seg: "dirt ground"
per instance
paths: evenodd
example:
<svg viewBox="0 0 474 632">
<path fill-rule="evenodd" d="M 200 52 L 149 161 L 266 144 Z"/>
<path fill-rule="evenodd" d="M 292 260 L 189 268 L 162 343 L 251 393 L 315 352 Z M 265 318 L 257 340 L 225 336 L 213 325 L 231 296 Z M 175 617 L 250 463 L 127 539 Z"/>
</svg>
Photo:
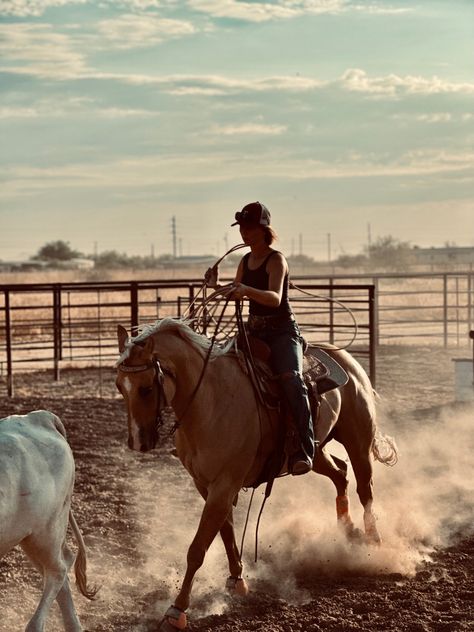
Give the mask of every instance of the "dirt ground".
<svg viewBox="0 0 474 632">
<path fill-rule="evenodd" d="M 397 438 L 401 459 L 393 469 L 377 464 L 374 471 L 376 504 L 383 541 L 381 547 L 346 543 L 335 527 L 334 492 L 328 481 L 308 475 L 304 481 L 286 480 L 276 484 L 259 533 L 259 563 L 253 564 L 254 525 L 249 528 L 244 558 L 251 593 L 246 600 L 234 600 L 225 594 L 225 556 L 221 542 L 214 544 L 197 576 L 189 616 L 190 631 L 199 632 L 264 631 L 275 632 L 370 631 L 425 632 L 474 630 L 474 554 L 472 461 L 474 408 L 454 404 L 451 353 L 420 348 L 381 348 L 378 365 L 381 430 Z M 133 453 L 126 448 L 126 417 L 122 401 L 114 391 L 114 371 L 105 369 L 100 375 L 102 397 L 97 397 L 98 370 L 64 370 L 60 383 L 53 383 L 49 372 L 29 374 L 16 379 L 16 398 L 0 400 L 0 417 L 40 408 L 52 410 L 63 419 L 76 460 L 76 481 L 73 508 L 88 548 L 90 583 L 102 586 L 95 601 L 89 602 L 77 594 L 75 600 L 84 628 L 92 632 L 151 632 L 173 598 L 184 569 L 186 550 L 198 521 L 201 502 L 180 462 L 171 455 L 172 440 L 164 434 L 159 449 L 145 455 Z M 38 600 L 40 581 L 17 549 L 0 561 L 0 632 L 22 631 Z M 239 538 L 249 497 L 243 492 L 239 501 L 236 524 Z M 362 515 L 354 490 L 350 493 L 354 517 L 360 525 Z M 46 629 L 56 632 L 62 629 L 56 607 Z"/>
</svg>

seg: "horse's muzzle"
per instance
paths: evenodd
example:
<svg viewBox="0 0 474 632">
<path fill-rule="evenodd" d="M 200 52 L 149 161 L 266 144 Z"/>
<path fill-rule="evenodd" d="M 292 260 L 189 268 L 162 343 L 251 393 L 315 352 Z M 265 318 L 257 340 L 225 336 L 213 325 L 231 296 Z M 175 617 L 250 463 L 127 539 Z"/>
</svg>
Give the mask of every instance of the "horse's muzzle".
<svg viewBox="0 0 474 632">
<path fill-rule="evenodd" d="M 132 450 L 142 452 L 147 452 L 154 449 L 156 446 L 158 438 L 157 434 L 155 432 L 152 436 L 148 436 L 143 432 L 139 433 L 138 441 L 134 437 L 129 435 L 128 440 L 128 447 Z"/>
</svg>

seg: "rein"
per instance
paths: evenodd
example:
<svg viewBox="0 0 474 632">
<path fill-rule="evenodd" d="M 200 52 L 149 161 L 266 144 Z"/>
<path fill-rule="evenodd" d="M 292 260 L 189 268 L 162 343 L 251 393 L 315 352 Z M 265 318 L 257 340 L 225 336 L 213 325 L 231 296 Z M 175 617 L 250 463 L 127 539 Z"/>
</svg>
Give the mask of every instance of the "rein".
<svg viewBox="0 0 474 632">
<path fill-rule="evenodd" d="M 181 426 L 181 421 L 194 400 L 201 385 L 208 365 L 210 360 L 212 351 L 214 346 L 221 322 L 229 301 L 231 297 L 227 296 L 225 302 L 225 303 L 220 315 L 210 344 L 206 356 L 200 376 L 187 403 L 184 411 L 179 418 L 176 415 L 176 421 L 170 433 L 171 435 Z"/>
<path fill-rule="evenodd" d="M 239 301 L 235 301 L 238 331 L 243 342 L 244 350 L 244 357 L 252 387 L 254 392 L 260 427 L 261 438 L 262 436 L 262 418 L 259 403 L 259 399 L 262 403 L 268 418 L 268 422 L 272 427 L 271 418 L 268 409 L 265 405 L 260 383 L 257 377 L 257 370 L 255 364 L 255 360 L 252 353 L 245 324 L 243 320 L 241 305 Z M 264 497 L 259 511 L 255 533 L 255 548 L 254 561 L 258 562 L 258 537 L 260 522 L 263 512 L 266 503 L 271 494 L 274 482 L 279 475 L 275 474 L 270 477 L 265 486 Z M 254 488 L 251 497 L 241 543 L 240 555 L 240 559 L 242 559 L 243 550 L 250 510 L 254 496 L 255 488 Z M 261 445 L 260 440 L 259 450 Z"/>
</svg>

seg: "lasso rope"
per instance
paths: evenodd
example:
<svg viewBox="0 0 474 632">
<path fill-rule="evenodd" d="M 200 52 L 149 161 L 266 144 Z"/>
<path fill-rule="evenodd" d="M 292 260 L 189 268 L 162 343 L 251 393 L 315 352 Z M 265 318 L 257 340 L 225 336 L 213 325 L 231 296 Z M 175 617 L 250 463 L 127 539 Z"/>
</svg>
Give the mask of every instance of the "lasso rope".
<svg viewBox="0 0 474 632">
<path fill-rule="evenodd" d="M 348 313 L 352 320 L 354 327 L 354 333 L 351 339 L 348 343 L 343 346 L 335 347 L 336 350 L 343 350 L 348 348 L 352 345 L 356 338 L 358 334 L 358 326 L 357 321 L 354 314 L 352 310 L 343 303 L 335 298 L 322 295 L 307 291 L 299 287 L 290 280 L 290 287 L 308 296 L 329 302 L 335 303 L 341 307 Z"/>
</svg>

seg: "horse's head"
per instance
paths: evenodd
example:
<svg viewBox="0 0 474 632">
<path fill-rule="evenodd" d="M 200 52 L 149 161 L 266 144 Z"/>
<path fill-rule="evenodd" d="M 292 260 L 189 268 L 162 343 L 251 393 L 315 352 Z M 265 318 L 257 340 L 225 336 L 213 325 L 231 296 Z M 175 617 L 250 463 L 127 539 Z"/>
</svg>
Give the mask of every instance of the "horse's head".
<svg viewBox="0 0 474 632">
<path fill-rule="evenodd" d="M 118 342 L 121 358 L 117 367 L 117 373 L 116 384 L 125 401 L 128 417 L 128 445 L 130 449 L 145 452 L 155 448 L 158 438 L 158 428 L 161 417 L 161 409 L 164 405 L 163 384 L 163 376 L 159 362 L 153 357 L 153 341 L 151 337 L 141 341 L 130 341 L 126 328 L 118 325 Z"/>
</svg>

